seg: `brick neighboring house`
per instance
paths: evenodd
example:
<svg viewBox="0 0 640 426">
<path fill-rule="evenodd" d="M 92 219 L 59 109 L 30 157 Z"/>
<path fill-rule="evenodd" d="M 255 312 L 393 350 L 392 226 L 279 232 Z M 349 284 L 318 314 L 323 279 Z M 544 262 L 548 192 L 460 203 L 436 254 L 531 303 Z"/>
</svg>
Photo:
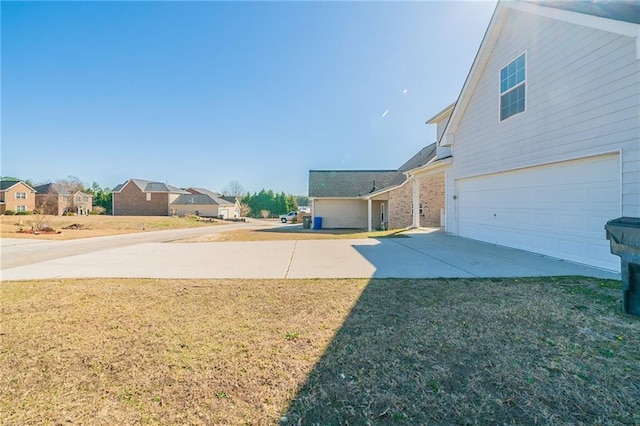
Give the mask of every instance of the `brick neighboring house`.
<svg viewBox="0 0 640 426">
<path fill-rule="evenodd" d="M 0 214 L 5 214 L 7 210 L 16 212 L 23 211 L 34 211 L 36 204 L 36 190 L 22 181 L 0 181 Z"/>
<path fill-rule="evenodd" d="M 130 179 L 125 182 L 113 188 L 112 209 L 112 215 L 131 216 L 168 216 L 172 214 L 171 205 L 176 200 L 182 195 L 189 195 L 189 192 L 168 184 L 140 179 Z"/>
<path fill-rule="evenodd" d="M 309 197 L 312 201 L 314 217 L 318 216 L 323 218 L 323 228 L 357 228 L 371 230 L 377 228 L 395 229 L 413 226 L 441 226 L 441 211 L 444 207 L 444 175 L 434 176 L 420 181 L 418 185 L 407 177 L 407 172 L 430 162 L 435 158 L 436 148 L 435 143 L 422 149 L 399 168 L 394 170 L 310 170 L 309 175 Z M 414 216 L 413 207 L 414 196 L 418 198 L 419 210 Z"/>
<path fill-rule="evenodd" d="M 36 201 L 35 204 L 37 209 L 42 209 L 45 214 L 56 215 L 62 215 L 68 212 L 80 215 L 88 215 L 92 208 L 93 197 L 89 194 L 80 191 L 70 192 L 66 186 L 49 182 L 48 184 L 40 185 L 34 189 L 38 192 L 35 197 Z"/>
</svg>

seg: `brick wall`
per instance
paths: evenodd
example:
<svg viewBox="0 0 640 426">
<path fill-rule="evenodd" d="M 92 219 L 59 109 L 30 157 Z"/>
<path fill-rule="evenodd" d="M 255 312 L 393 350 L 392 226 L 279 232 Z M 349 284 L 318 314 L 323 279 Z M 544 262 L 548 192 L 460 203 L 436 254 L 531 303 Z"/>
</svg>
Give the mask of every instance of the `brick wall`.
<svg viewBox="0 0 640 426">
<path fill-rule="evenodd" d="M 114 215 L 127 216 L 169 216 L 168 199 L 168 193 L 150 193 L 152 199 L 147 202 L 147 193 L 142 192 L 135 183 L 129 182 L 117 193 L 113 193 Z"/>
<path fill-rule="evenodd" d="M 10 210 L 17 211 L 17 206 L 20 205 L 25 206 L 26 211 L 33 211 L 35 208 L 35 193 L 31 189 L 21 182 L 7 190 L 4 195 L 4 203 L 5 211 Z M 26 193 L 26 199 L 16 199 L 16 193 Z"/>
<path fill-rule="evenodd" d="M 423 206 L 422 216 L 420 214 L 420 226 L 440 226 L 440 210 L 444 208 L 445 197 L 444 192 L 445 181 L 444 180 L 444 174 L 434 176 L 420 179 L 420 202 Z M 389 225 L 390 229 L 396 229 L 412 226 L 413 221 L 412 214 L 413 190 L 413 184 L 409 182 L 403 186 L 390 192 L 389 195 Z"/>
<path fill-rule="evenodd" d="M 445 197 L 445 185 L 444 174 L 434 176 L 420 179 L 420 201 L 423 205 L 423 214 L 420 218 L 420 226 L 425 226 L 440 227 L 440 213 L 441 209 L 444 209 Z"/>
</svg>

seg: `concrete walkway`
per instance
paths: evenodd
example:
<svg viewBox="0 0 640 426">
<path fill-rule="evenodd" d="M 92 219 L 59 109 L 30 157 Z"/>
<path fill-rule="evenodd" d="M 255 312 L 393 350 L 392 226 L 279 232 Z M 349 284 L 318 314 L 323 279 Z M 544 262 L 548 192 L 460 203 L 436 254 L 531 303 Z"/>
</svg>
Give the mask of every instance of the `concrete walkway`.
<svg viewBox="0 0 640 426">
<path fill-rule="evenodd" d="M 121 242 L 130 236 L 109 237 L 100 244 L 94 239 L 91 252 L 76 251 L 82 244 L 71 241 L 25 242 L 3 239 L 1 280 L 100 277 L 163 278 L 441 278 L 553 276 L 558 275 L 582 275 L 604 278 L 619 279 L 619 274 L 605 271 L 526 252 L 447 235 L 438 230 L 417 230 L 407 233 L 408 238 L 241 242 L 184 243 L 157 242 L 171 240 L 165 237 L 125 244 Z M 49 257 L 33 259 L 38 248 L 41 253 L 50 253 Z M 17 262 L 15 256 L 22 256 L 29 262 Z"/>
</svg>

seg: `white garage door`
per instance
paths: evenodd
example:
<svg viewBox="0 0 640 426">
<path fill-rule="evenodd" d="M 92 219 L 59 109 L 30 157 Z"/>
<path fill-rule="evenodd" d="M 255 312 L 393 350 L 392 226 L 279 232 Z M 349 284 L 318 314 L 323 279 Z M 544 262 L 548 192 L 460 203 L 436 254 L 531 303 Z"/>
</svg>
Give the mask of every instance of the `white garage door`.
<svg viewBox="0 0 640 426">
<path fill-rule="evenodd" d="M 457 217 L 459 235 L 470 238 L 525 250 L 615 271 L 620 271 L 619 257 L 611 255 L 604 228 L 606 221 L 621 216 L 620 168 L 618 155 L 608 155 L 475 177 L 456 180 Z"/>
</svg>

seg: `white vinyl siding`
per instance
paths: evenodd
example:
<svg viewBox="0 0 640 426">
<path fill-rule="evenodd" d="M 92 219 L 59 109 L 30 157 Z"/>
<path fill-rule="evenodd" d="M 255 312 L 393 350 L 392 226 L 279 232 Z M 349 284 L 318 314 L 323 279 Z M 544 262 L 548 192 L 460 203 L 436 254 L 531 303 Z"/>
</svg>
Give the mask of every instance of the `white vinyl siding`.
<svg viewBox="0 0 640 426">
<path fill-rule="evenodd" d="M 609 153 L 617 153 L 619 184 L 610 187 L 612 201 L 606 220 L 614 219 L 615 215 L 640 217 L 640 63 L 636 58 L 636 43 L 633 38 L 512 10 L 483 69 L 478 69 L 478 81 L 460 118 L 449 131 L 455 133 L 454 160 L 447 172 L 446 230 L 457 235 L 466 225 L 458 222 L 454 191 L 458 190 L 461 204 L 469 187 L 459 186 L 463 179 L 552 164 Z M 499 95 L 498 76 L 501 68 L 526 50 L 526 114 L 517 114 L 501 122 L 498 109 Z M 597 227 L 601 250 L 607 243 L 602 222 Z M 514 197 L 512 208 L 520 207 L 520 214 L 527 214 L 526 204 Z M 514 234 L 511 243 L 507 238 L 501 241 L 502 245 L 517 246 L 517 238 Z M 542 183 L 529 191 L 550 191 L 549 187 Z"/>
<path fill-rule="evenodd" d="M 455 129 L 454 161 L 447 174 L 447 231 L 456 233 L 454 189 L 456 179 L 589 156 L 614 151 L 621 151 L 621 180 L 622 215 L 640 217 L 640 105 L 639 63 L 636 59 L 635 39 L 516 11 L 511 11 L 510 19 L 505 25 L 460 121 Z M 499 102 L 496 78 L 502 66 L 526 50 L 527 86 L 526 114 L 518 114 L 503 122 L 499 122 L 499 113 L 496 107 Z"/>
<path fill-rule="evenodd" d="M 314 217 L 322 217 L 322 228 L 352 228 L 363 229 L 367 228 L 367 204 L 366 200 L 343 199 L 314 199 Z"/>
</svg>

